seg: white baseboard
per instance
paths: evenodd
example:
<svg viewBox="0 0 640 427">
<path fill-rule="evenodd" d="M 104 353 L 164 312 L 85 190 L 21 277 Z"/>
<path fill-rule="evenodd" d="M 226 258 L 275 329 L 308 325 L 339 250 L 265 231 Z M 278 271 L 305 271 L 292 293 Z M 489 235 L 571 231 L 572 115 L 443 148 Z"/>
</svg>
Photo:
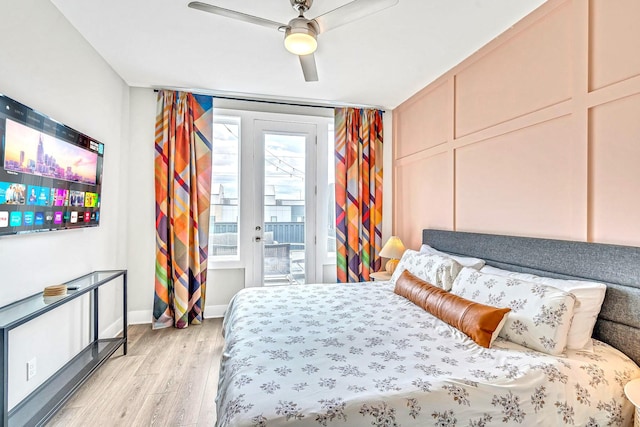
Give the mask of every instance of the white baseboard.
<svg viewBox="0 0 640 427">
<path fill-rule="evenodd" d="M 205 318 L 220 318 L 224 317 L 224 314 L 228 306 L 229 305 L 212 305 L 208 306 L 205 306 Z"/>
<path fill-rule="evenodd" d="M 106 337 L 110 338 L 115 337 L 122 332 L 122 318 L 119 318 L 116 320 L 110 325 L 107 328 L 100 331 L 100 336 L 102 337 Z"/>
<path fill-rule="evenodd" d="M 152 310 L 141 310 L 137 311 L 128 311 L 128 325 L 137 324 L 149 324 L 152 322 L 152 318 L 153 314 Z"/>
<path fill-rule="evenodd" d="M 149 310 L 140 310 L 136 311 L 128 311 L 128 322 L 130 325 L 137 324 L 148 324 L 152 322 L 153 311 Z M 223 318 L 228 305 L 211 305 L 209 306 L 205 306 L 205 318 Z M 109 330 L 114 326 L 119 328 L 122 323 L 120 318 L 119 323 L 115 322 L 114 325 L 109 326 Z"/>
</svg>

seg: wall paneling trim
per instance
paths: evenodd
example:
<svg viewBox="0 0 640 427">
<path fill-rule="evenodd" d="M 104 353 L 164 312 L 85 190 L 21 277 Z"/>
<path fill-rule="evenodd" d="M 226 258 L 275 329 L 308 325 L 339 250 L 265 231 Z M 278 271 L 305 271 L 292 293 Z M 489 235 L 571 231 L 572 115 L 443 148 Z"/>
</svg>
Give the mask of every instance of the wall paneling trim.
<svg viewBox="0 0 640 427">
<path fill-rule="evenodd" d="M 500 36 L 403 103 L 394 110 L 394 154 L 393 231 L 412 247 L 418 247 L 422 228 L 434 228 L 640 246 L 640 198 L 634 196 L 640 188 L 640 59 L 640 28 L 633 19 L 640 13 L 638 0 L 549 0 Z"/>
</svg>

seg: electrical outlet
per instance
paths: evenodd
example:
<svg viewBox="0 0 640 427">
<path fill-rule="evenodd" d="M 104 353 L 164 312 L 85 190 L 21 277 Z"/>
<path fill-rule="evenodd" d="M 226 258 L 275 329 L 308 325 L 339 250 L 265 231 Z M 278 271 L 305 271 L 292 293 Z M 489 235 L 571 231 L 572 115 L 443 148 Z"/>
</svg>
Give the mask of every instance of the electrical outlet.
<svg viewBox="0 0 640 427">
<path fill-rule="evenodd" d="M 34 358 L 27 362 L 27 381 L 31 379 L 35 376 L 37 372 L 36 367 L 36 358 Z"/>
</svg>

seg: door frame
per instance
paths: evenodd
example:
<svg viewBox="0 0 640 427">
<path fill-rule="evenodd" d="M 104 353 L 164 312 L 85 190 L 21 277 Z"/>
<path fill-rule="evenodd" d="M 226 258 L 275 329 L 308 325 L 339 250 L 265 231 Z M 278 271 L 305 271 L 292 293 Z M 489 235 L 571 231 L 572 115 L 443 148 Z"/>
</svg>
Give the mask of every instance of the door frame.
<svg viewBox="0 0 640 427">
<path fill-rule="evenodd" d="M 257 198 L 254 173 L 255 131 L 255 120 L 311 124 L 316 126 L 318 144 L 316 149 L 317 157 L 307 156 L 307 161 L 312 161 L 315 174 L 314 179 L 318 185 L 314 203 L 306 203 L 306 208 L 312 210 L 314 215 L 320 215 L 315 222 L 316 226 L 314 238 L 316 242 L 316 258 L 305 264 L 314 264 L 315 277 L 308 276 L 309 281 L 326 282 L 335 282 L 335 261 L 328 263 L 326 253 L 327 246 L 325 241 L 319 237 L 326 233 L 327 219 L 323 214 L 329 201 L 328 189 L 325 183 L 328 158 L 327 147 L 324 141 L 334 136 L 328 134 L 329 124 L 333 122 L 333 114 L 318 115 L 294 113 L 295 109 L 291 107 L 291 112 L 270 112 L 239 109 L 235 106 L 226 106 L 220 105 L 214 109 L 214 114 L 222 116 L 237 117 L 241 120 L 239 133 L 240 145 L 239 149 L 240 163 L 238 182 L 238 206 L 239 212 L 238 237 L 238 255 L 232 260 L 210 261 L 209 268 L 213 270 L 243 269 L 244 287 L 254 287 L 264 285 L 254 272 L 255 257 L 254 230 L 256 224 L 254 202 Z M 328 277 L 325 264 L 331 264 Z M 260 196 L 263 200 L 263 189 L 260 187 Z"/>
</svg>

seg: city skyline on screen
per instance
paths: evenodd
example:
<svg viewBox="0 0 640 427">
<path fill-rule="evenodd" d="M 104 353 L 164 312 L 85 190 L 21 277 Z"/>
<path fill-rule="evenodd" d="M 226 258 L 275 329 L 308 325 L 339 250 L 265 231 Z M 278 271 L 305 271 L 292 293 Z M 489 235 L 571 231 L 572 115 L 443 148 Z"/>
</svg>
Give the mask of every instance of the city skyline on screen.
<svg viewBox="0 0 640 427">
<path fill-rule="evenodd" d="M 7 170 L 93 185 L 97 183 L 97 169 L 98 155 L 95 153 L 23 125 L 7 118 L 5 129 L 5 149 L 4 168 Z"/>
</svg>

